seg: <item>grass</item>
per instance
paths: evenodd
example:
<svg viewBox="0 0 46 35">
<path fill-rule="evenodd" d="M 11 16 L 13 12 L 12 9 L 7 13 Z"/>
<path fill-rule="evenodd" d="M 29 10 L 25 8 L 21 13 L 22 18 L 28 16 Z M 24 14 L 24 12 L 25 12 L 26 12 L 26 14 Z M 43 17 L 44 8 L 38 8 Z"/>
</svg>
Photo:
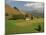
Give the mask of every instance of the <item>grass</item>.
<svg viewBox="0 0 46 35">
<path fill-rule="evenodd" d="M 9 33 L 16 33 L 16 21 L 12 20 L 8 20 L 6 23 L 6 32 Z"/>
<path fill-rule="evenodd" d="M 16 33 L 25 33 L 36 32 L 40 32 L 36 30 L 34 29 L 39 27 L 37 26 L 40 25 L 42 29 L 41 28 L 41 33 L 42 31 L 44 26 L 43 23 L 44 23 L 42 18 L 38 19 L 36 19 L 28 21 L 24 20 L 16 20 Z M 17 21 L 18 21 L 18 22 L 17 23 Z"/>
<path fill-rule="evenodd" d="M 25 20 L 19 19 L 21 20 L 10 20 L 6 21 L 6 29 L 7 33 L 12 33 L 10 34 L 15 33 L 30 33 L 35 32 L 33 33 L 38 32 L 40 32 L 34 29 L 38 29 L 38 25 L 42 26 L 41 27 L 40 33 L 41 32 L 43 32 L 44 26 L 44 22 L 43 18 L 38 18 L 40 19 L 35 19 L 27 21 Z"/>
</svg>

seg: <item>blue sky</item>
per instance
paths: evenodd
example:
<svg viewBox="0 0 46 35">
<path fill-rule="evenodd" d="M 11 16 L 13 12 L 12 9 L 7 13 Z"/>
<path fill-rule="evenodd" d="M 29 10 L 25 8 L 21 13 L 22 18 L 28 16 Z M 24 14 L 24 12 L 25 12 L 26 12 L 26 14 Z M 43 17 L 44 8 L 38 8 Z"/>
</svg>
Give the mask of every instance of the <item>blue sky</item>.
<svg viewBox="0 0 46 35">
<path fill-rule="evenodd" d="M 6 0 L 6 3 L 13 7 L 16 7 L 23 10 L 29 11 L 41 9 L 43 8 L 43 4 L 41 3 L 35 3 L 23 1 L 16 1 L 10 0 Z"/>
<path fill-rule="evenodd" d="M 30 2 L 18 1 L 13 1 L 9 0 L 11 1 L 6 0 L 6 3 L 13 7 L 17 7 L 17 8 L 29 11 L 31 11 L 31 8 L 29 7 L 24 6 L 24 4 L 25 4 Z"/>
</svg>

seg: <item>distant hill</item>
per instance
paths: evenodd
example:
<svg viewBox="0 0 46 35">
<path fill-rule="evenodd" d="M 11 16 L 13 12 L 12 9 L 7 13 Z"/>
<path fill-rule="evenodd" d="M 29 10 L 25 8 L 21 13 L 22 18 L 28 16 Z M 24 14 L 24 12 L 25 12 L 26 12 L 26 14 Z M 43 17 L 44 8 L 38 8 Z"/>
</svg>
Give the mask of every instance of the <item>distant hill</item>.
<svg viewBox="0 0 46 35">
<path fill-rule="evenodd" d="M 36 9 L 38 10 L 27 11 L 23 11 L 25 12 L 33 15 L 34 16 L 44 16 L 44 9 Z"/>
<path fill-rule="evenodd" d="M 5 13 L 6 19 L 15 19 L 13 20 L 20 18 L 24 18 L 25 13 L 20 9 L 16 8 L 17 7 L 12 8 L 11 6 L 7 5 L 5 5 Z"/>
<path fill-rule="evenodd" d="M 44 16 L 44 12 L 43 9 L 36 10 L 32 10 L 32 12 L 28 11 L 29 12 L 25 11 L 24 11 L 15 7 L 12 7 L 8 5 L 5 5 L 5 13 L 7 18 L 5 19 L 9 18 L 7 19 L 12 18 L 13 18 L 14 15 L 15 19 L 22 18 L 24 18 L 24 15 L 28 14 L 32 14 L 34 16 Z M 10 16 L 9 17 L 9 15 L 10 15 Z"/>
<path fill-rule="evenodd" d="M 5 13 L 7 13 L 11 15 L 17 15 L 22 14 L 17 8 L 15 9 L 8 5 L 5 5 Z"/>
<path fill-rule="evenodd" d="M 23 15 L 26 15 L 26 11 L 25 13 L 22 9 L 19 9 L 15 7 L 13 8 L 16 9 Z"/>
</svg>

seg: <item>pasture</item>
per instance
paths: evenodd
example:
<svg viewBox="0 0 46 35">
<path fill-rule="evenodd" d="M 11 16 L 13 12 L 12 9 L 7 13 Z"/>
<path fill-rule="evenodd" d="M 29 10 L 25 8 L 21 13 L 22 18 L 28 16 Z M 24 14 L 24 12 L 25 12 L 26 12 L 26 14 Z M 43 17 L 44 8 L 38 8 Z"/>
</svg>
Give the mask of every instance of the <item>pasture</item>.
<svg viewBox="0 0 46 35">
<path fill-rule="evenodd" d="M 43 32 L 44 30 L 44 19 L 42 18 L 37 18 L 39 19 L 36 18 L 32 20 L 27 21 L 29 20 L 18 19 L 20 20 L 7 20 L 6 23 L 6 33 L 8 34 L 12 34 L 25 33 L 30 33 Z M 40 31 L 36 30 L 39 29 L 38 25 L 39 26 L 40 25 L 40 29 L 41 27 Z"/>
</svg>

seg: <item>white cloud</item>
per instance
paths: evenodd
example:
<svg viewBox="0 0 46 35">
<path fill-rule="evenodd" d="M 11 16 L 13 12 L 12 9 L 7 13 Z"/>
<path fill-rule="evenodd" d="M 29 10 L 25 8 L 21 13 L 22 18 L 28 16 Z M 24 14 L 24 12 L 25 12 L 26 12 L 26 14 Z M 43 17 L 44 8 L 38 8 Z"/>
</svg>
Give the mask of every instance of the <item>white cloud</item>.
<svg viewBox="0 0 46 35">
<path fill-rule="evenodd" d="M 30 7 L 34 4 L 28 3 L 26 4 L 23 5 L 29 7 Z"/>
<path fill-rule="evenodd" d="M 39 8 L 43 8 L 43 4 L 41 3 L 28 3 L 24 4 L 25 7 L 29 7 L 35 9 Z"/>
<path fill-rule="evenodd" d="M 43 13 L 43 9 L 44 7 L 43 3 L 27 3 L 23 5 L 26 7 L 28 7 L 32 9 L 32 11 L 36 10 L 38 14 L 39 13 Z"/>
</svg>

